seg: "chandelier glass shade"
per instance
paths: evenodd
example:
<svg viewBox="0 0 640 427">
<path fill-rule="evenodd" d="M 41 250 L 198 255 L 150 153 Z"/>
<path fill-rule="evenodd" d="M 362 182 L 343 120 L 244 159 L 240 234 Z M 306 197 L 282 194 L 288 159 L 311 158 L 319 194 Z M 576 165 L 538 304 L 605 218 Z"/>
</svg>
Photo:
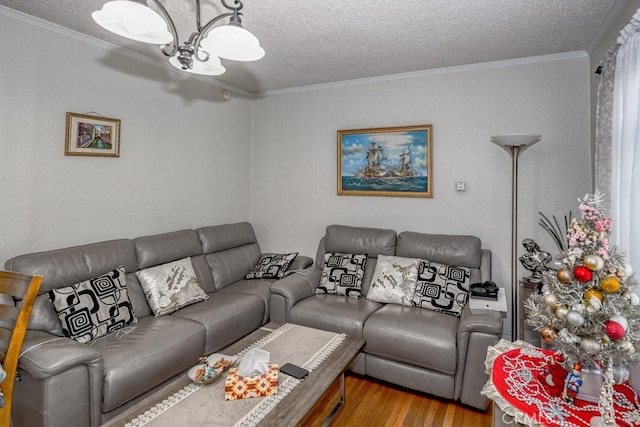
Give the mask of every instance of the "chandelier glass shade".
<svg viewBox="0 0 640 427">
<path fill-rule="evenodd" d="M 179 69 L 196 74 L 219 75 L 226 72 L 219 58 L 237 61 L 255 61 L 266 55 L 258 40 L 252 33 L 242 27 L 241 18 L 243 5 L 240 0 L 234 0 L 233 5 L 229 5 L 226 0 L 220 0 L 222 4 L 229 12 L 222 13 L 202 26 L 200 20 L 200 0 L 196 0 L 196 30 L 181 46 L 174 22 L 162 4 L 157 0 L 151 0 L 156 6 L 160 13 L 150 8 L 145 1 L 142 3 L 130 0 L 113 0 L 104 4 L 102 9 L 92 13 L 92 17 L 96 23 L 105 29 L 119 35 L 134 40 L 159 45 L 163 54 L 169 57 L 170 64 Z M 227 25 L 217 25 L 225 18 L 229 18 Z"/>
</svg>

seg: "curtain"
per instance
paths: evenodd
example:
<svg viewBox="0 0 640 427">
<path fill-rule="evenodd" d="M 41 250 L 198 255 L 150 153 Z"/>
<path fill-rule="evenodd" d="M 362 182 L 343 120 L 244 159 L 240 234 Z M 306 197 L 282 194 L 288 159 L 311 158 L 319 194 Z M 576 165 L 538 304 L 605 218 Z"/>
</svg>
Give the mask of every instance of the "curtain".
<svg viewBox="0 0 640 427">
<path fill-rule="evenodd" d="M 601 70 L 597 93 L 596 117 L 595 160 L 595 188 L 603 194 L 606 207 L 610 210 L 611 190 L 612 128 L 614 84 L 616 57 L 619 45 L 617 45 L 606 54 L 604 60 L 600 64 Z"/>
<path fill-rule="evenodd" d="M 623 31 L 618 39 L 619 47 L 616 59 L 612 127 L 612 176 L 611 208 L 614 230 L 614 242 L 628 255 L 628 260 L 635 272 L 640 273 L 640 8 Z"/>
</svg>

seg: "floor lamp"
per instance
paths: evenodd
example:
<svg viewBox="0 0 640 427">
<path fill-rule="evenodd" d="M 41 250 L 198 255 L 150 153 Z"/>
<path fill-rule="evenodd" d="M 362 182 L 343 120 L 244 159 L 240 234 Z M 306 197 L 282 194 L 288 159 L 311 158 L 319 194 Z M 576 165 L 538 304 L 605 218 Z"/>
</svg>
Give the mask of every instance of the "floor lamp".
<svg viewBox="0 0 640 427">
<path fill-rule="evenodd" d="M 511 287 L 512 305 L 511 310 L 512 330 L 511 328 L 512 341 L 516 341 L 519 338 L 518 329 L 519 289 L 517 274 L 517 228 L 518 172 L 518 158 L 527 148 L 541 140 L 541 135 L 517 134 L 507 134 L 505 135 L 497 135 L 491 137 L 491 141 L 506 150 L 510 155 L 512 159 L 512 218 L 511 223 L 512 227 L 511 268 Z"/>
</svg>

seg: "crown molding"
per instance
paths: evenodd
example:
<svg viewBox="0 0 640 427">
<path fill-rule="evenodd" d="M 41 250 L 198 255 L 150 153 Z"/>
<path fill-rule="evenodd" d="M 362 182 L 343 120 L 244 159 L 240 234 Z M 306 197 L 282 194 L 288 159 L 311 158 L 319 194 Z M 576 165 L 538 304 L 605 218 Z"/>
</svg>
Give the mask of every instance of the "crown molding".
<svg viewBox="0 0 640 427">
<path fill-rule="evenodd" d="M 173 72 L 184 76 L 184 73 L 172 66 L 166 61 L 161 61 L 105 41 L 70 29 L 16 10 L 0 5 L 0 16 L 40 28 L 90 45 L 99 48 L 120 54 L 139 61 L 149 64 L 162 67 Z M 189 73 L 189 77 L 214 85 L 220 88 L 230 90 L 248 97 L 253 98 L 255 94 L 225 83 L 220 82 L 214 78 Z"/>
<path fill-rule="evenodd" d="M 324 89 L 384 82 L 389 81 L 408 79 L 437 75 L 480 70 L 509 67 L 523 65 L 577 59 L 588 58 L 587 52 L 583 50 L 570 52 L 512 59 L 447 67 L 420 71 L 403 73 L 381 76 L 312 85 L 287 88 L 265 91 L 258 94 L 265 96 Z"/>
<path fill-rule="evenodd" d="M 629 0 L 615 0 L 615 2 L 610 8 L 607 14 L 603 20 L 598 27 L 596 32 L 588 45 L 586 51 L 591 54 L 601 42 L 620 14 L 627 4 Z"/>
</svg>

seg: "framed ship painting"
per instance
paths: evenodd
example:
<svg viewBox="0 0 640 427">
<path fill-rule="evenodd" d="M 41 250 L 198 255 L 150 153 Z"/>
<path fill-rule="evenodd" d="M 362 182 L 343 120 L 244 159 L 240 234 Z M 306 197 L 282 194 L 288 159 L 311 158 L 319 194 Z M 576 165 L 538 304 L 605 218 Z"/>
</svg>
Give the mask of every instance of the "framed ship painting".
<svg viewBox="0 0 640 427">
<path fill-rule="evenodd" d="M 96 156 L 119 157 L 120 149 L 120 120 L 99 116 L 71 113 L 67 112 L 66 132 L 65 155 L 90 156 Z"/>
<path fill-rule="evenodd" d="M 433 185 L 432 160 L 432 125 L 349 130 L 340 130 L 337 134 L 338 162 L 338 195 L 420 197 L 431 198 Z"/>
</svg>

